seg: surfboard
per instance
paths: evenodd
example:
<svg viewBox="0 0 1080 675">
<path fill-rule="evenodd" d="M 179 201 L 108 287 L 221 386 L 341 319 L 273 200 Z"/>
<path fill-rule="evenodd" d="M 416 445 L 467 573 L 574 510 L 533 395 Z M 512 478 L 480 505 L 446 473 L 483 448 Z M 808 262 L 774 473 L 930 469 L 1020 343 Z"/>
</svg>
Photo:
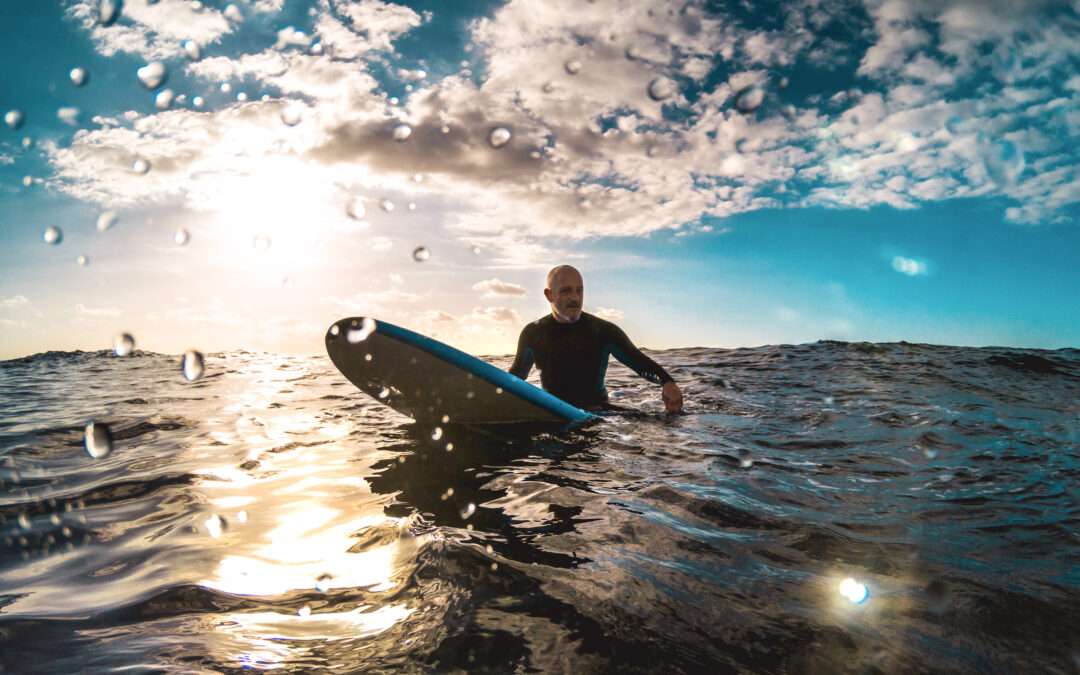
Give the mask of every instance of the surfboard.
<svg viewBox="0 0 1080 675">
<path fill-rule="evenodd" d="M 577 427 L 597 417 L 493 365 L 434 339 L 395 325 L 368 317 L 349 317 L 337 321 L 329 327 L 325 337 L 327 351 L 332 362 L 349 381 L 381 403 L 419 422 L 473 425 L 549 424 L 567 428 Z"/>
</svg>

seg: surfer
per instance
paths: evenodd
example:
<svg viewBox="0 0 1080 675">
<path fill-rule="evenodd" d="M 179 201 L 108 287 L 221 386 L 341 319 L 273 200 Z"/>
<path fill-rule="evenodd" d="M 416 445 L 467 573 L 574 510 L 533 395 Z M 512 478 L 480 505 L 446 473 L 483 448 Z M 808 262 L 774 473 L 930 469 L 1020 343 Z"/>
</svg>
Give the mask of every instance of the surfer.
<svg viewBox="0 0 1080 675">
<path fill-rule="evenodd" d="M 640 351 L 615 324 L 582 311 L 583 299 L 583 280 L 579 271 L 568 265 L 560 265 L 548 272 L 544 294 L 551 306 L 551 313 L 525 326 L 520 335 L 515 359 L 508 372 L 524 380 L 535 362 L 540 372 L 543 389 L 580 408 L 598 408 L 607 405 L 608 397 L 604 381 L 610 354 L 649 381 L 662 385 L 662 398 L 667 412 L 678 412 L 682 410 L 683 394 L 671 376 L 658 364 Z"/>
</svg>

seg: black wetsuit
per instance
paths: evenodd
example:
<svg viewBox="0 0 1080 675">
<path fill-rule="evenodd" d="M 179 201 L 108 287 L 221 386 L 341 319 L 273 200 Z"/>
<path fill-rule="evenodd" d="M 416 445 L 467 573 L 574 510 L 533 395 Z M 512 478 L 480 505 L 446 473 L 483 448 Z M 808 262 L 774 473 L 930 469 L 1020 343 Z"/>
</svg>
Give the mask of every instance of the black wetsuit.
<svg viewBox="0 0 1080 675">
<path fill-rule="evenodd" d="M 508 372 L 524 380 L 535 362 L 540 372 L 543 389 L 572 404 L 583 408 L 601 406 L 607 402 L 607 391 L 604 384 L 609 354 L 613 356 L 643 377 L 655 383 L 662 384 L 674 380 L 664 369 L 634 346 L 624 332 L 613 323 L 583 312 L 577 322 L 560 324 L 552 315 L 548 315 L 525 326 L 520 335 L 516 356 Z"/>
</svg>

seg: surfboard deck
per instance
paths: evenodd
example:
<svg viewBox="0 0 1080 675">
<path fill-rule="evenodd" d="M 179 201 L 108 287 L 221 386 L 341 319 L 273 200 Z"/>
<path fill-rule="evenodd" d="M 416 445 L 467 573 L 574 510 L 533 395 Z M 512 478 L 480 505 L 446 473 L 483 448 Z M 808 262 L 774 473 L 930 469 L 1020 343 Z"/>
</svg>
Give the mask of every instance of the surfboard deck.
<svg viewBox="0 0 1080 675">
<path fill-rule="evenodd" d="M 337 321 L 329 327 L 325 337 L 327 351 L 333 363 L 350 382 L 380 402 L 417 421 L 437 424 L 496 425 L 528 424 L 572 428 L 598 418 L 484 361 L 429 337 L 371 317 L 349 317 Z"/>
</svg>

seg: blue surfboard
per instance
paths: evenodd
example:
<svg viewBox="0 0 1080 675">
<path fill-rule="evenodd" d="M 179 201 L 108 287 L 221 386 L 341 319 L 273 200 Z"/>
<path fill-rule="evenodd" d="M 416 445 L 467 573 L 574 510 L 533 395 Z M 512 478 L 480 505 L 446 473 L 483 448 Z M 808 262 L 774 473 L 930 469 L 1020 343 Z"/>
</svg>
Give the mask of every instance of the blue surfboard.
<svg viewBox="0 0 1080 675">
<path fill-rule="evenodd" d="M 328 330 L 325 338 L 327 351 L 333 363 L 349 381 L 380 402 L 419 422 L 483 425 L 531 423 L 550 424 L 568 428 L 582 425 L 596 417 L 501 369 L 441 342 L 395 325 L 367 317 L 350 317 L 335 322 Z"/>
</svg>

